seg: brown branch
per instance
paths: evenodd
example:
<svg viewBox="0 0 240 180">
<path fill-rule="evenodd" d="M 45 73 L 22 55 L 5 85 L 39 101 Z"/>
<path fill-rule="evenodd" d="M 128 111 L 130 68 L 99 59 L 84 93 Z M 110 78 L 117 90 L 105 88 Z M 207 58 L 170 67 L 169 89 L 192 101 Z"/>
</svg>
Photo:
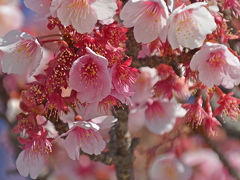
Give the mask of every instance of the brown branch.
<svg viewBox="0 0 240 180">
<path fill-rule="evenodd" d="M 115 157 L 115 161 L 117 178 L 120 180 L 133 180 L 134 178 L 133 166 L 134 156 L 134 149 L 138 143 L 138 140 L 136 139 L 131 140 L 130 133 L 129 135 L 128 128 L 128 115 L 129 111 L 127 106 L 123 105 L 124 109 L 119 108 L 114 110 L 113 113 L 116 118 L 118 118 L 118 120 L 110 132 L 111 139 L 108 145 L 109 150 L 111 154 Z"/>
<path fill-rule="evenodd" d="M 101 162 L 107 165 L 111 165 L 114 164 L 114 157 L 108 152 L 103 152 L 99 155 L 90 155 L 82 151 L 81 150 L 81 154 L 83 154 L 87 156 L 92 160 L 94 161 Z"/>
</svg>

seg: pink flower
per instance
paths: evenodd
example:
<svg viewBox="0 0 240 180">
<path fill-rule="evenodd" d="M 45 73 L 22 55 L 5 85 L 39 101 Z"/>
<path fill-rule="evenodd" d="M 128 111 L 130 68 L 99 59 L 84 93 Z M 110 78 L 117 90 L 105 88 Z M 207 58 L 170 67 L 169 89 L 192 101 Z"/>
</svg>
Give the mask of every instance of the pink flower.
<svg viewBox="0 0 240 180">
<path fill-rule="evenodd" d="M 33 73 L 35 69 L 39 66 L 42 56 L 42 49 L 37 39 L 26 33 L 15 30 L 14 30 L 5 35 L 0 43 L 0 50 L 4 53 L 1 57 L 2 69 L 3 72 L 10 74 L 10 73 L 19 74 L 23 74 L 27 72 L 31 74 Z"/>
<path fill-rule="evenodd" d="M 24 2 L 25 6 L 36 12 L 40 14 L 45 14 L 45 15 L 49 13 L 49 9 L 51 5 L 52 0 L 24 0 Z"/>
<path fill-rule="evenodd" d="M 114 16 L 115 12 L 117 9 L 117 5 L 115 1 L 116 0 L 52 0 L 52 2 L 50 10 L 53 15 L 56 14 L 56 15 L 64 26 L 68 26 L 71 25 L 80 33 L 91 33 L 94 28 L 96 23 L 97 23 L 97 20 L 105 20 L 110 18 Z"/>
<path fill-rule="evenodd" d="M 100 128 L 98 125 L 92 122 L 83 121 L 79 121 L 74 124 L 74 126 L 65 134 L 69 134 L 68 135 L 64 142 L 64 146 L 70 158 L 74 160 L 79 159 L 80 151 L 80 147 L 82 151 L 91 155 L 92 154 L 98 155 L 99 154 L 104 150 L 106 144 L 99 132 Z"/>
<path fill-rule="evenodd" d="M 165 31 L 165 27 L 167 23 L 168 13 L 169 15 L 168 9 L 164 0 L 129 0 L 125 5 L 122 10 L 120 14 L 120 18 L 125 22 L 123 22 L 124 26 L 129 27 L 134 27 L 134 36 L 137 42 L 148 43 L 158 38 L 160 36 L 161 40 L 166 38 L 165 35 L 167 34 L 163 31 Z"/>
<path fill-rule="evenodd" d="M 90 48 L 86 48 L 87 52 L 87 54 L 79 58 L 74 62 L 72 67 L 70 70 L 69 81 L 70 87 L 78 92 L 78 98 L 83 104 L 84 102 L 91 103 L 98 102 L 100 101 L 108 95 L 110 94 L 111 86 L 111 79 L 107 68 L 108 64 L 108 60 L 102 56 L 98 55 L 91 50 Z"/>
<path fill-rule="evenodd" d="M 157 101 L 150 102 L 148 103 L 147 108 L 145 112 L 145 118 L 146 118 L 145 122 L 148 129 L 152 132 L 158 134 L 163 134 L 167 132 L 170 132 L 174 127 L 176 121 L 176 117 L 180 115 L 181 116 L 182 116 L 186 113 L 183 111 L 181 111 L 181 107 L 178 107 L 177 103 L 173 101 L 172 102 L 159 100 L 155 100 Z"/>
<path fill-rule="evenodd" d="M 188 110 L 185 116 L 184 115 L 184 119 L 187 123 L 191 123 L 192 127 L 196 126 L 196 127 L 202 124 L 203 120 L 208 117 L 208 115 L 206 111 L 202 108 L 203 101 L 200 95 L 195 101 L 194 104 L 183 104 L 182 106 L 183 108 Z"/>
<path fill-rule="evenodd" d="M 210 97 L 208 94 L 207 96 L 205 105 L 206 111 L 208 115 L 203 121 L 203 125 L 205 126 L 207 133 L 211 135 L 215 135 L 217 125 L 220 126 L 221 126 L 220 122 L 213 116 L 212 108 L 210 104 Z"/>
<path fill-rule="evenodd" d="M 174 49 L 178 48 L 181 44 L 181 46 L 186 47 L 192 49 L 200 47 L 203 43 L 206 37 L 206 35 L 212 33 L 216 28 L 216 24 L 214 20 L 214 18 L 210 13 L 210 12 L 203 6 L 207 4 L 202 2 L 196 2 L 198 3 L 194 3 L 187 6 L 183 5 L 174 10 L 173 12 L 170 16 L 168 20 L 168 40 L 173 49 Z"/>
<path fill-rule="evenodd" d="M 15 29 L 19 29 L 23 24 L 23 19 L 24 21 L 23 15 L 19 7 L 16 6 L 18 5 L 6 4 L 1 4 L 0 2 L 0 22 L 1 26 L 0 31 L 0 36 L 2 36 L 6 34 L 8 32 Z"/>
<path fill-rule="evenodd" d="M 204 84 L 210 88 L 211 88 L 215 85 L 221 85 L 225 87 L 230 89 L 234 87 L 234 85 L 238 85 L 240 81 L 240 63 L 238 58 L 231 53 L 225 45 L 207 42 L 193 57 L 190 63 L 190 66 L 191 70 L 200 72 L 199 73 L 199 78 Z"/>
<path fill-rule="evenodd" d="M 228 176 L 225 170 L 216 153 L 211 150 L 206 149 L 202 149 L 200 150 L 189 152 L 184 153 L 181 158 L 184 163 L 189 166 L 194 168 L 195 170 L 194 169 L 192 180 L 207 180 L 214 179 L 223 180 L 227 180 L 228 178 L 227 179 Z"/>
<path fill-rule="evenodd" d="M 174 154 L 164 154 L 156 158 L 150 168 L 149 172 L 150 180 L 160 180 L 158 179 L 167 180 L 189 180 L 192 174 L 192 169 L 183 163 L 177 158 L 176 158 Z"/>
<path fill-rule="evenodd" d="M 147 101 L 152 95 L 152 88 L 153 84 L 157 81 L 158 77 L 157 78 L 157 73 L 156 69 L 147 67 L 144 67 L 140 68 L 140 73 L 137 78 L 135 85 L 134 83 L 136 91 L 132 98 L 133 103 L 138 104 L 145 104 Z"/>
<path fill-rule="evenodd" d="M 171 75 L 170 75 L 165 79 L 159 80 L 154 86 L 153 88 L 156 96 L 161 96 L 171 99 L 174 93 L 175 96 L 176 94 L 178 98 L 182 100 L 186 100 L 189 98 L 190 94 L 187 84 L 184 78 L 179 78 L 176 74 L 175 76 Z"/>
<path fill-rule="evenodd" d="M 120 96 L 127 97 L 131 96 L 135 93 L 134 86 L 135 81 L 136 83 L 137 74 L 138 70 L 129 66 L 131 65 L 132 61 L 131 57 L 130 59 L 128 59 L 123 63 L 115 63 L 111 69 L 110 73 L 112 77 L 112 82 L 113 86 L 115 89 L 116 93 L 120 95 Z"/>
<path fill-rule="evenodd" d="M 22 176 L 27 177 L 29 173 L 31 178 L 34 179 L 39 175 L 44 167 L 46 158 L 52 151 L 52 145 L 50 141 L 50 139 L 46 138 L 47 134 L 47 132 L 43 130 L 36 135 L 31 136 L 30 139 L 27 139 L 19 138 L 19 140 L 23 145 L 24 143 L 23 151 L 21 151 L 16 161 L 16 165 L 17 169 Z"/>
<path fill-rule="evenodd" d="M 222 94 L 219 101 L 218 102 L 219 106 L 214 110 L 213 115 L 215 116 L 221 114 L 222 116 L 225 115 L 229 117 L 233 120 L 237 120 L 239 118 L 240 112 L 239 103 L 240 105 L 240 99 L 233 97 L 232 98 L 233 92 L 231 92 L 227 94 Z"/>
</svg>

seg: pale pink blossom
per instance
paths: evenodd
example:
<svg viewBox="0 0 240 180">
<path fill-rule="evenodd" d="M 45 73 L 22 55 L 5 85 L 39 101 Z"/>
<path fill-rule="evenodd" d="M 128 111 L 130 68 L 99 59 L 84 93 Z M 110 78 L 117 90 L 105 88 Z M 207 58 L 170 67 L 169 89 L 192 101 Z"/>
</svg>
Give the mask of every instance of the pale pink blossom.
<svg viewBox="0 0 240 180">
<path fill-rule="evenodd" d="M 194 170 L 192 180 L 211 180 L 215 179 L 220 180 L 228 180 L 228 175 L 217 154 L 211 150 L 207 149 L 201 149 L 199 150 L 193 151 L 184 153 L 181 157 L 182 161 L 187 165 L 194 168 Z"/>
<path fill-rule="evenodd" d="M 89 48 L 85 48 L 87 49 L 87 54 L 77 59 L 74 63 L 71 69 L 70 68 L 69 83 L 70 87 L 78 92 L 78 98 L 83 104 L 84 102 L 91 103 L 98 102 L 100 101 L 108 95 L 110 94 L 111 86 L 111 80 L 108 69 L 107 68 L 108 64 L 108 60 L 105 57 L 98 55 Z"/>
<path fill-rule="evenodd" d="M 211 88 L 215 85 L 221 85 L 225 87 L 230 89 L 239 84 L 240 80 L 240 63 L 238 58 L 230 52 L 226 46 L 221 44 L 207 42 L 192 58 L 190 65 L 191 70 L 200 72 L 199 73 L 199 78 L 204 84 L 210 88 Z"/>
<path fill-rule="evenodd" d="M 129 27 L 134 27 L 134 36 L 137 42 L 148 43 L 160 37 L 161 39 L 165 39 L 165 28 L 167 23 L 167 19 L 169 15 L 168 9 L 166 4 L 164 0 L 129 0 L 125 5 L 122 10 L 120 14 L 120 17 L 123 21 L 124 26 Z"/>
<path fill-rule="evenodd" d="M 36 135 L 35 135 L 29 139 L 22 139 L 24 138 L 19 139 L 22 144 L 24 144 L 23 151 L 21 151 L 16 161 L 16 165 L 17 169 L 22 176 L 27 177 L 30 173 L 30 177 L 33 179 L 37 178 L 37 177 L 41 172 L 43 169 L 45 165 L 45 160 L 48 155 L 52 152 L 52 145 L 50 141 L 46 136 L 47 135 L 46 131 L 41 131 Z"/>
<path fill-rule="evenodd" d="M 145 113 L 146 107 L 138 107 L 133 109 L 132 109 L 128 115 L 128 128 L 131 134 L 133 134 L 140 130 L 141 128 L 145 126 Z"/>
<path fill-rule="evenodd" d="M 101 135 L 99 131 L 100 127 L 96 124 L 92 122 L 83 121 L 79 121 L 74 123 L 74 126 L 65 134 L 68 134 L 64 142 L 64 146 L 70 158 L 74 160 L 78 159 L 80 154 L 80 148 L 83 152 L 87 153 L 91 155 L 93 154 L 97 155 L 101 153 L 104 149 L 106 144 Z"/>
<path fill-rule="evenodd" d="M 1 26 L 0 31 L 0 36 L 4 36 L 7 33 L 12 30 L 21 28 L 21 27 L 23 24 L 23 19 L 24 21 L 22 10 L 21 12 L 20 8 L 16 6 L 18 5 L 10 4 L 2 4 L 4 5 L 0 5 L 0 22 Z"/>
<path fill-rule="evenodd" d="M 113 17 L 117 9 L 117 5 L 115 1 L 116 0 L 52 0 L 52 4 L 51 5 L 50 10 L 53 15 L 56 15 L 64 26 L 72 25 L 79 33 L 91 33 L 94 28 L 96 23 L 97 23 L 97 20 L 105 20 Z"/>
<path fill-rule="evenodd" d="M 183 5 L 175 9 L 168 19 L 168 40 L 173 50 L 174 49 L 179 48 L 179 46 L 187 47 L 188 48 L 193 49 L 202 46 L 203 42 L 205 41 L 206 35 L 212 33 L 216 28 L 216 24 L 214 20 L 214 18 L 208 10 L 203 6 L 207 4 L 208 3 L 200 2 L 196 2 L 198 3 L 194 3 L 187 6 L 183 4 Z"/>
<path fill-rule="evenodd" d="M 132 102 L 136 104 L 143 104 L 147 102 L 148 98 L 150 98 L 152 95 L 152 89 L 153 85 L 157 82 L 158 78 L 156 69 L 154 68 L 145 67 L 141 67 L 140 70 L 140 74 L 139 74 L 135 84 L 134 83 L 136 91 L 134 95 L 130 98 L 132 98 Z"/>
<path fill-rule="evenodd" d="M 94 123 L 98 125 L 100 128 L 100 130 L 99 131 L 104 140 L 104 141 L 108 141 L 109 139 L 109 131 L 114 124 L 118 119 L 117 120 L 114 116 L 110 115 L 105 115 L 103 116 L 99 116 L 89 120 L 89 121 Z"/>
<path fill-rule="evenodd" d="M 169 132 L 173 129 L 176 122 L 176 117 L 181 117 L 185 115 L 186 111 L 183 110 L 180 105 L 178 105 L 176 101 L 160 100 L 154 100 L 153 102 L 149 101 L 145 112 L 145 119 L 146 117 L 145 123 L 148 129 L 152 132 L 158 134 L 163 134 Z"/>
<path fill-rule="evenodd" d="M 52 0 L 24 0 L 24 2 L 25 6 L 36 12 L 40 14 L 45 14 L 45 15 L 49 13 L 51 11 L 49 11 L 51 4 Z"/>
<path fill-rule="evenodd" d="M 160 180 L 158 179 L 167 180 L 189 180 L 192 174 L 192 169 L 188 166 L 187 166 L 176 157 L 175 156 L 174 154 L 163 154 L 155 159 L 150 168 L 149 171 L 150 180 Z"/>
<path fill-rule="evenodd" d="M 10 74 L 11 73 L 17 74 L 21 74 L 28 73 L 32 74 L 37 67 L 39 66 L 42 56 L 42 49 L 37 39 L 30 35 L 24 32 L 23 32 L 15 30 L 10 32 L 4 36 L 0 43 L 0 51 L 4 52 L 2 57 L 1 55 L 2 72 Z"/>
</svg>

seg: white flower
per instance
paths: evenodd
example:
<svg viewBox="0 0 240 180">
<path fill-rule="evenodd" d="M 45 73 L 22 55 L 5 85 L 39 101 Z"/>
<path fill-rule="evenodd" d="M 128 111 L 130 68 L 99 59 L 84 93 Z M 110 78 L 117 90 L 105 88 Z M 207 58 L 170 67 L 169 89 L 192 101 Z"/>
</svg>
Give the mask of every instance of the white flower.
<svg viewBox="0 0 240 180">
<path fill-rule="evenodd" d="M 51 5 L 50 10 L 53 15 L 56 15 L 64 26 L 72 25 L 79 33 L 91 33 L 94 28 L 96 23 L 97 23 L 97 20 L 105 20 L 110 18 L 114 16 L 116 9 L 117 11 L 117 6 L 115 0 L 97 0 L 93 1 L 85 0 L 52 0 L 52 4 Z"/>
<path fill-rule="evenodd" d="M 41 58 L 42 58 L 42 49 L 37 39 L 30 35 L 24 32 L 13 30 L 4 36 L 0 43 L 0 50 L 3 54 L 0 58 L 2 65 L 2 71 L 5 73 L 23 74 L 27 72 L 31 74 L 33 73 L 35 69 L 39 66 Z"/>
<path fill-rule="evenodd" d="M 161 180 L 159 179 L 166 180 L 189 180 L 192 174 L 192 169 L 189 167 L 183 164 L 180 160 L 176 158 L 174 154 L 163 154 L 155 159 L 149 171 L 150 180 Z"/>
<path fill-rule="evenodd" d="M 196 2 L 198 3 L 194 3 L 187 6 L 183 5 L 175 9 L 173 12 L 170 16 L 168 22 L 168 40 L 173 50 L 181 46 L 186 47 L 191 49 L 198 48 L 202 45 L 206 37 L 206 35 L 212 33 L 216 28 L 216 24 L 214 20 L 214 18 L 208 10 L 203 6 L 207 4 L 208 3 L 200 2 Z"/>
<path fill-rule="evenodd" d="M 204 84 L 210 88 L 211 88 L 215 85 L 221 85 L 225 87 L 230 89 L 234 87 L 234 85 L 238 85 L 240 82 L 240 63 L 238 58 L 230 52 L 226 46 L 221 44 L 207 42 L 192 58 L 190 64 L 190 66 L 191 70 L 200 72 L 199 73 L 199 78 Z"/>
<path fill-rule="evenodd" d="M 165 30 L 167 22 L 168 14 L 168 9 L 166 3 L 162 0 L 129 0 L 125 5 L 122 10 L 120 14 L 120 17 L 123 21 L 124 26 L 129 27 L 134 27 L 134 36 L 137 42 L 148 43 L 152 41 L 153 41 L 159 37 L 162 39 L 160 40 L 167 38 L 165 37 L 166 35 Z"/>
</svg>

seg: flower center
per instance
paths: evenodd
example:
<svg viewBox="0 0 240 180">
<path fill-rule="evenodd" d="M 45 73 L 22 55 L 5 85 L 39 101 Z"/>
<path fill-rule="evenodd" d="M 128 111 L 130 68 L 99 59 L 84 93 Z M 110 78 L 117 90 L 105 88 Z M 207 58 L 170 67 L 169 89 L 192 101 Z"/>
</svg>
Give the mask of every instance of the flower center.
<svg viewBox="0 0 240 180">
<path fill-rule="evenodd" d="M 196 32 L 198 33 L 199 31 L 197 23 L 196 23 L 192 17 L 190 9 L 189 11 L 185 11 L 175 16 L 176 22 L 177 20 L 176 33 L 176 38 L 178 41 L 182 39 L 185 41 L 189 40 L 189 38 L 193 39 L 197 35 L 195 34 Z"/>
<path fill-rule="evenodd" d="M 96 81 L 98 77 L 97 76 L 98 69 L 96 64 L 93 62 L 91 62 L 86 64 L 82 67 L 80 76 L 82 80 L 86 82 L 86 86 L 89 85 L 96 85 Z"/>
<path fill-rule="evenodd" d="M 210 57 L 207 61 L 207 62 L 211 67 L 216 68 L 222 66 L 224 64 L 226 64 L 225 58 L 221 52 L 215 52 L 217 53 L 212 53 L 211 52 Z"/>
<path fill-rule="evenodd" d="M 144 10 L 144 11 L 149 17 L 154 18 L 154 22 L 157 23 L 159 18 L 161 8 L 159 4 L 156 2 L 146 2 L 146 6 L 147 5 L 145 9 Z"/>
<path fill-rule="evenodd" d="M 17 49 L 17 51 L 16 52 L 22 55 L 24 55 L 25 58 L 29 59 L 29 61 L 32 61 L 33 57 L 34 54 L 37 48 L 37 44 L 34 41 L 30 40 L 26 40 L 22 41 L 18 44 Z M 18 61 L 19 63 L 21 62 L 19 61 Z"/>
</svg>

